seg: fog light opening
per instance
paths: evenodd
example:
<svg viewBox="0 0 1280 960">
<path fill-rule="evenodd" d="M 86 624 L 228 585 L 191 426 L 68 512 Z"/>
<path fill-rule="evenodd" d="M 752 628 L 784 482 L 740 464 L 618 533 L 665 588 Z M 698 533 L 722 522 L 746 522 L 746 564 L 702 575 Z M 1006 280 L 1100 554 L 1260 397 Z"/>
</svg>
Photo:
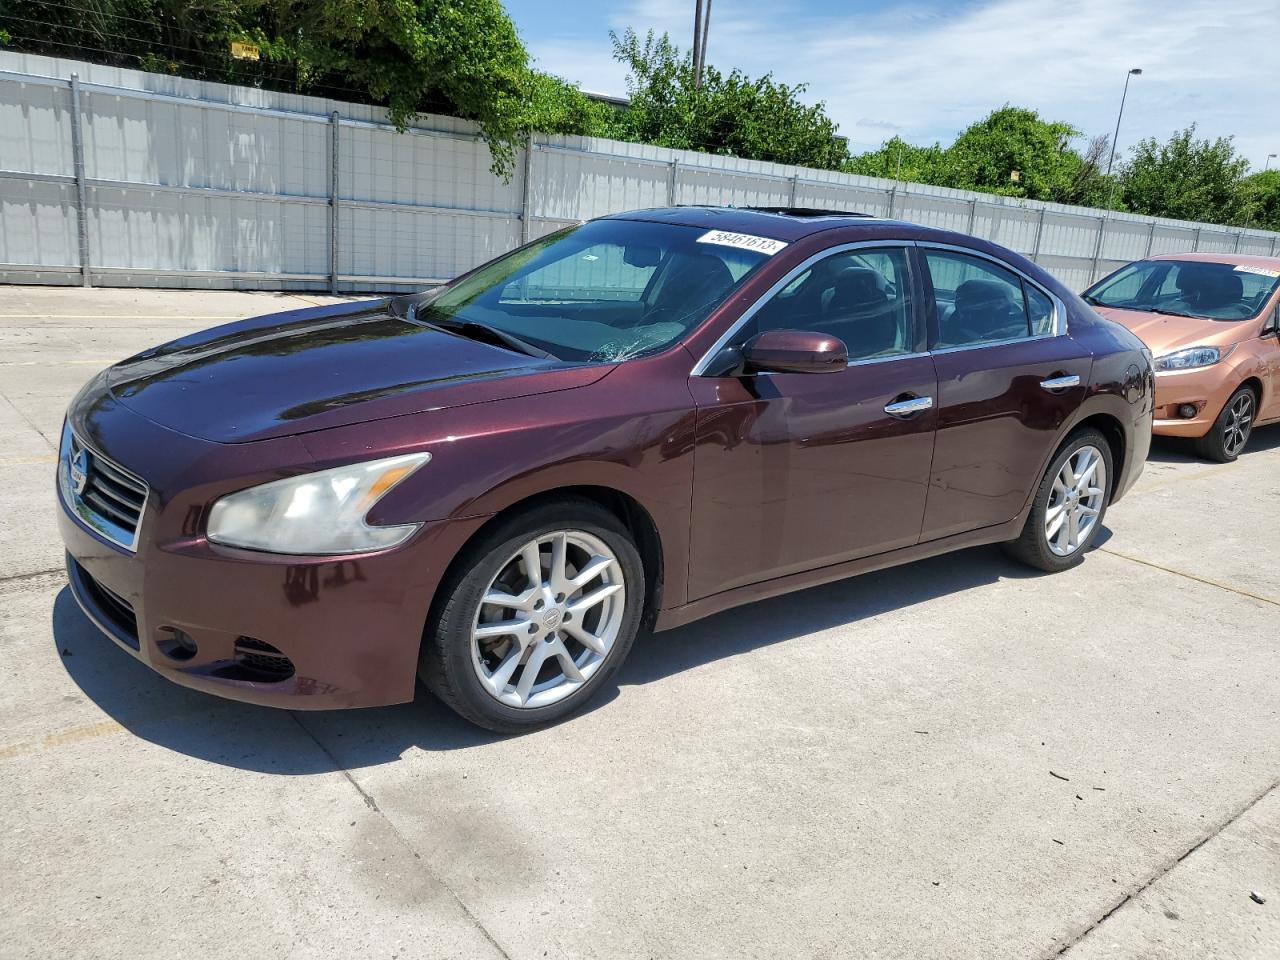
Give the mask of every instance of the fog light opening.
<svg viewBox="0 0 1280 960">
<path fill-rule="evenodd" d="M 1177 412 L 1181 418 L 1190 419 L 1197 415 L 1198 409 L 1196 405 L 1191 403 L 1184 403 L 1179 406 Z"/>
<path fill-rule="evenodd" d="M 287 655 L 271 644 L 256 638 L 241 635 L 235 640 L 234 657 L 235 666 L 246 675 L 245 679 L 250 679 L 262 682 L 280 682 L 291 678 L 295 671 L 294 665 Z"/>
<path fill-rule="evenodd" d="M 198 651 L 198 646 L 194 639 L 183 631 L 173 627 L 166 627 L 161 630 L 167 636 L 158 642 L 158 647 L 164 655 L 173 660 L 181 662 L 189 660 L 195 656 Z"/>
</svg>

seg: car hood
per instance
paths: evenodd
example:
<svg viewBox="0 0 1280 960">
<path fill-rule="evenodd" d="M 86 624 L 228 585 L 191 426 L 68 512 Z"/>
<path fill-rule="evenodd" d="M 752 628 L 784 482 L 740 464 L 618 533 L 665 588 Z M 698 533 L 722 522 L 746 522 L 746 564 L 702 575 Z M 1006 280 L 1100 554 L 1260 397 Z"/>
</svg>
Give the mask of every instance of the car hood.
<svg viewBox="0 0 1280 960">
<path fill-rule="evenodd" d="M 1181 348 L 1202 345 L 1225 346 L 1238 341 L 1245 335 L 1248 321 L 1217 321 L 1203 318 L 1181 317 L 1142 311 L 1097 306 L 1092 308 L 1103 316 L 1124 326 L 1140 338 L 1155 355 L 1161 355 Z"/>
<path fill-rule="evenodd" d="M 120 404 L 172 430 L 217 442 L 248 442 L 490 400 L 512 398 L 584 386 L 603 378 L 613 366 L 572 364 L 528 356 L 406 321 L 384 300 L 301 310 L 233 323 L 153 348 L 112 367 L 107 373 L 107 386 Z"/>
</svg>

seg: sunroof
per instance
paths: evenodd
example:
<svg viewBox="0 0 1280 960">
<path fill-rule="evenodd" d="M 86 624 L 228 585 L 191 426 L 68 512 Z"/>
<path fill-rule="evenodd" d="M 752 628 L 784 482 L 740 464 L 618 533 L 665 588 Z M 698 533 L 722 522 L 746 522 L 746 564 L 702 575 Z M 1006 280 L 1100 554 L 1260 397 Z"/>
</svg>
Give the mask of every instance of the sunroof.
<svg viewBox="0 0 1280 960">
<path fill-rule="evenodd" d="M 869 218 L 873 215 L 854 211 L 828 209 L 804 207 L 783 207 L 748 207 L 740 208 L 759 212 L 770 213 L 798 218 L 841 217 L 852 217 Z"/>
</svg>

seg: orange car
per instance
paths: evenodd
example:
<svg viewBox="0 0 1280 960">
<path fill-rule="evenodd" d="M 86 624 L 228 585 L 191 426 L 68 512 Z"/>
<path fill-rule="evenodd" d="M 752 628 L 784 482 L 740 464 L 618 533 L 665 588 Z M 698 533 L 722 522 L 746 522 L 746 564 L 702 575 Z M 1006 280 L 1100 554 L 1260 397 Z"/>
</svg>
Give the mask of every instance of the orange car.
<svg viewBox="0 0 1280 960">
<path fill-rule="evenodd" d="M 1155 434 L 1193 438 L 1199 454 L 1222 463 L 1234 460 L 1244 448 L 1255 425 L 1280 421 L 1280 257 L 1209 254 L 1174 254 L 1132 262 L 1096 283 L 1082 297 L 1102 315 L 1126 326 L 1146 343 L 1156 357 Z"/>
</svg>

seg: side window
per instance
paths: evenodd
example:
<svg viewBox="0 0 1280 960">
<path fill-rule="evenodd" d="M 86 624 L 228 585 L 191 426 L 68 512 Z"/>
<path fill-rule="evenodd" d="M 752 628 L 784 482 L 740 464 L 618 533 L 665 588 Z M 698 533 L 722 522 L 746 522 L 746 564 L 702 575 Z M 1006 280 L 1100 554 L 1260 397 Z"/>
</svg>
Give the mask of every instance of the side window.
<svg viewBox="0 0 1280 960">
<path fill-rule="evenodd" d="M 938 327 L 935 348 L 977 345 L 1028 336 L 1031 330 L 1020 277 L 988 261 L 962 254 L 925 249 L 924 254 L 933 283 Z"/>
<path fill-rule="evenodd" d="M 1096 292 L 1100 293 L 1105 292 L 1109 303 L 1120 301 L 1131 301 L 1138 297 L 1144 284 L 1150 277 L 1150 272 L 1143 270 L 1131 270 L 1128 274 Z"/>
<path fill-rule="evenodd" d="M 655 249 L 631 249 L 618 244 L 597 244 L 535 270 L 508 285 L 502 292 L 501 302 L 521 302 L 612 301 L 639 302 L 660 261 L 660 252 Z"/>
<path fill-rule="evenodd" d="M 794 279 L 759 310 L 744 329 L 743 341 L 763 330 L 786 328 L 817 331 L 839 337 L 847 346 L 851 360 L 872 359 L 910 353 L 915 349 L 912 328 L 912 289 L 905 250 L 899 248 L 847 251 L 821 260 Z"/>
<path fill-rule="evenodd" d="M 1036 336 L 1048 335 L 1054 333 L 1054 306 L 1050 298 L 1037 288 L 1024 281 L 1023 285 L 1030 322 L 1031 335 Z"/>
</svg>

